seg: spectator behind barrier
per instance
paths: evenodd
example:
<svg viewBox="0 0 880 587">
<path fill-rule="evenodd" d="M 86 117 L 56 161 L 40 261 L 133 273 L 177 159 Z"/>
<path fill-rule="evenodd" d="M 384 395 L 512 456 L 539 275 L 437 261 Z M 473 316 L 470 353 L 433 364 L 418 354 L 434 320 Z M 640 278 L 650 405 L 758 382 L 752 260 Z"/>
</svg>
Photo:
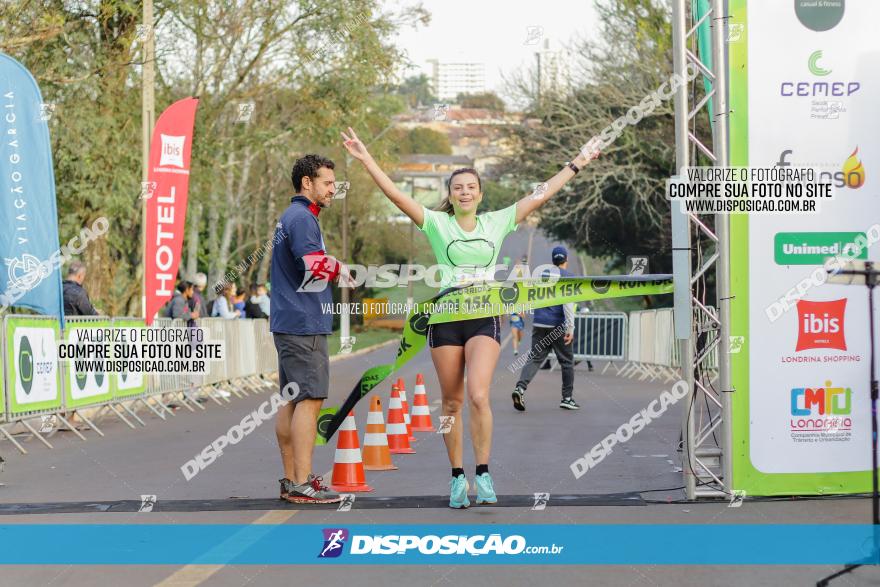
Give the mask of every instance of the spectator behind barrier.
<svg viewBox="0 0 880 587">
<path fill-rule="evenodd" d="M 67 273 L 67 277 L 63 282 L 63 297 L 64 311 L 66 316 L 90 315 L 99 315 L 98 310 L 94 308 L 90 301 L 88 294 L 82 285 L 86 274 L 86 265 L 80 261 L 75 260 L 70 263 Z"/>
<path fill-rule="evenodd" d="M 257 284 L 257 302 L 264 313 L 268 316 L 270 316 L 270 298 L 268 290 L 266 285 L 261 284 Z"/>
<path fill-rule="evenodd" d="M 211 317 L 220 317 L 226 319 L 235 319 L 241 317 L 241 312 L 234 307 L 234 300 L 236 292 L 236 287 L 235 283 L 227 283 L 221 291 L 219 296 L 214 301 Z"/>
<path fill-rule="evenodd" d="M 234 300 L 233 304 L 234 308 L 239 311 L 239 316 L 242 320 L 246 318 L 245 308 L 247 296 L 246 292 L 242 291 L 234 296 Z"/>
<path fill-rule="evenodd" d="M 210 314 L 206 304 L 206 301 L 203 295 L 207 282 L 207 276 L 200 272 L 195 274 L 193 281 L 194 288 L 192 297 L 188 301 L 188 305 L 190 309 L 197 312 L 199 317 L 204 317 Z M 187 325 L 191 327 L 196 326 L 194 318 Z"/>
<path fill-rule="evenodd" d="M 186 320 L 189 324 L 200 316 L 197 310 L 191 310 L 190 303 L 194 294 L 194 284 L 186 280 L 179 282 L 167 310 L 167 318 Z"/>
<path fill-rule="evenodd" d="M 255 283 L 250 286 L 249 291 L 250 296 L 245 303 L 245 314 L 247 318 L 269 318 L 268 308 L 269 300 L 264 287 Z"/>
</svg>

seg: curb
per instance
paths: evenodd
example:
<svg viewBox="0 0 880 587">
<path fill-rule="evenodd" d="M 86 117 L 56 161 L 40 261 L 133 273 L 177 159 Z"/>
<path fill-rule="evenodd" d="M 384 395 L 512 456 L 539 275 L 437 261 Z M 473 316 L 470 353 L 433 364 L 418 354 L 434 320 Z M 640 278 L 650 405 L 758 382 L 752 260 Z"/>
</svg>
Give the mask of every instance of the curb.
<svg viewBox="0 0 880 587">
<path fill-rule="evenodd" d="M 331 364 L 338 360 L 341 360 L 354 357 L 371 352 L 372 351 L 392 343 L 399 343 L 399 339 L 390 339 L 390 340 L 372 345 L 347 354 L 338 354 L 332 355 L 329 359 Z"/>
</svg>

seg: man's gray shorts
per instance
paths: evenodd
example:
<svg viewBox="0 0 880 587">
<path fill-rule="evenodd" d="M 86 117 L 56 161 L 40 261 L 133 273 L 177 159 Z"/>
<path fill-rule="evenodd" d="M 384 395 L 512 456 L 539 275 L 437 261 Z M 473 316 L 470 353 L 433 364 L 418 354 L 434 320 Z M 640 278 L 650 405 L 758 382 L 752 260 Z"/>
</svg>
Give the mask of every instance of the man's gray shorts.
<svg viewBox="0 0 880 587">
<path fill-rule="evenodd" d="M 296 403 L 304 399 L 327 399 L 329 390 L 329 360 L 327 335 L 301 335 L 274 333 L 274 341 L 278 356 L 280 393 L 285 400 L 291 400 Z M 288 392 L 284 392 L 289 383 L 295 383 Z"/>
</svg>

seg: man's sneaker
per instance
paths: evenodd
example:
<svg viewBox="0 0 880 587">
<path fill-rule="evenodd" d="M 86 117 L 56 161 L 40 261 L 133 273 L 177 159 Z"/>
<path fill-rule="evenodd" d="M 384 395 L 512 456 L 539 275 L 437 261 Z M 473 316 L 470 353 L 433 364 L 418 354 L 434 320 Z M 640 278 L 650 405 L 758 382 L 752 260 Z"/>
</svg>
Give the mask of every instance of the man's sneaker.
<svg viewBox="0 0 880 587">
<path fill-rule="evenodd" d="M 563 398 L 559 405 L 560 408 L 571 410 L 577 410 L 581 407 L 571 398 Z"/>
<path fill-rule="evenodd" d="M 288 478 L 284 478 L 279 480 L 280 486 L 280 494 L 279 499 L 286 501 L 288 497 L 289 493 L 289 489 L 288 488 L 291 482 Z"/>
<path fill-rule="evenodd" d="M 470 502 L 467 494 L 469 489 L 469 485 L 464 474 L 462 474 L 450 480 L 450 498 L 449 507 L 456 509 L 463 509 L 470 506 Z"/>
<path fill-rule="evenodd" d="M 492 479 L 489 473 L 487 472 L 475 477 L 475 482 L 477 489 L 477 497 L 476 501 L 477 505 L 488 504 L 493 504 L 497 503 L 497 498 L 495 493 Z"/>
<path fill-rule="evenodd" d="M 512 394 L 513 403 L 516 410 L 521 411 L 525 411 L 524 391 L 521 387 L 516 387 Z"/>
<path fill-rule="evenodd" d="M 322 484 L 322 477 L 310 474 L 306 483 L 297 485 L 288 480 L 287 487 L 288 494 L 286 500 L 292 503 L 317 503 L 321 504 L 332 503 L 337 503 L 341 501 L 340 495 Z"/>
</svg>

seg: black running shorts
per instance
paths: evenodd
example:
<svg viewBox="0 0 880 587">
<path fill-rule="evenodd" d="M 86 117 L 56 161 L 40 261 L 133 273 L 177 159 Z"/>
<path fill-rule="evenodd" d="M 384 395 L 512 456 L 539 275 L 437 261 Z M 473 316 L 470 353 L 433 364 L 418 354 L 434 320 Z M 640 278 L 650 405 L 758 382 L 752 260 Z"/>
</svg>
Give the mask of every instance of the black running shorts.
<svg viewBox="0 0 880 587">
<path fill-rule="evenodd" d="M 464 346 L 467 341 L 476 336 L 484 335 L 492 338 L 500 345 L 500 317 L 496 316 L 444 323 L 434 324 L 429 326 L 427 335 L 429 346 L 433 348 L 441 346 Z"/>
</svg>

